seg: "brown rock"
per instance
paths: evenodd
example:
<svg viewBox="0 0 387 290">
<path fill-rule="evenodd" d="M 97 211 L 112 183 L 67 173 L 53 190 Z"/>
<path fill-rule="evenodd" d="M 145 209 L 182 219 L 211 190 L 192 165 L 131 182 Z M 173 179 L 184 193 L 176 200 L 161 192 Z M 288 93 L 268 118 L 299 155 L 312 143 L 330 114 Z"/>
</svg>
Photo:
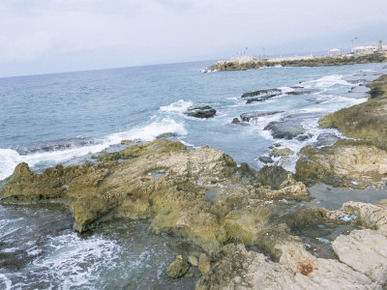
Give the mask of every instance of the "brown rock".
<svg viewBox="0 0 387 290">
<path fill-rule="evenodd" d="M 209 272 L 211 268 L 211 264 L 209 259 L 205 253 L 202 253 L 199 257 L 198 268 L 202 275 L 204 275 Z"/>
<path fill-rule="evenodd" d="M 189 269 L 189 264 L 185 261 L 181 255 L 177 255 L 175 261 L 174 261 L 169 265 L 166 271 L 168 277 L 173 278 L 179 278 L 185 275 Z"/>
</svg>

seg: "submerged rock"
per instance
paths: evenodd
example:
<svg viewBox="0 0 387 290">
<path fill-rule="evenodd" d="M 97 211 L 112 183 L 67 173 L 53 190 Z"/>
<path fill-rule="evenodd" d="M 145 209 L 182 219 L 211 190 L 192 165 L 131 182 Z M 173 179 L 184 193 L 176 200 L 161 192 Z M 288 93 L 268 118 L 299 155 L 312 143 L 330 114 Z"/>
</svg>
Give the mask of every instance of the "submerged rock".
<svg viewBox="0 0 387 290">
<path fill-rule="evenodd" d="M 255 102 L 259 102 L 264 101 L 279 95 L 283 93 L 282 92 L 280 89 L 263 89 L 265 90 L 261 90 L 250 92 L 249 92 L 242 94 L 241 98 L 243 98 L 247 99 L 246 104 L 249 104 Z"/>
<path fill-rule="evenodd" d="M 241 120 L 244 122 L 246 122 L 255 121 L 261 117 L 273 115 L 284 112 L 282 111 L 275 111 L 265 112 L 258 111 L 254 112 L 247 112 L 240 115 Z"/>
<path fill-rule="evenodd" d="M 270 130 L 273 137 L 277 139 L 285 139 L 289 140 L 297 138 L 301 141 L 311 138 L 310 134 L 307 134 L 307 130 L 303 127 L 302 123 L 304 122 L 306 117 L 311 117 L 316 116 L 313 114 L 303 114 L 299 115 L 291 115 L 284 117 L 278 121 L 273 121 L 268 124 L 263 130 Z"/>
<path fill-rule="evenodd" d="M 208 105 L 204 105 L 206 106 L 202 106 L 189 108 L 185 114 L 191 117 L 200 118 L 208 118 L 212 117 L 216 114 L 216 110 L 210 106 Z"/>
</svg>

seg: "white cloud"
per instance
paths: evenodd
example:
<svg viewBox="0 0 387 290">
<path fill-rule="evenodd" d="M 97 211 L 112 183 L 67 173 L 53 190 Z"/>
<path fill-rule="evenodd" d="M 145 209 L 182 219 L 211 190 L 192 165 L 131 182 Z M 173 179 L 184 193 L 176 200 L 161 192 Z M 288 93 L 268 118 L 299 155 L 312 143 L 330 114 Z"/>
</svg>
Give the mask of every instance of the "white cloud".
<svg viewBox="0 0 387 290">
<path fill-rule="evenodd" d="M 27 37 L 16 39 L 2 37 L 0 45 L 0 60 L 4 62 L 10 62 L 15 61 L 19 62 L 32 60 L 40 57 L 51 50 L 54 45 L 56 35 L 52 33 L 41 31 Z"/>
<path fill-rule="evenodd" d="M 95 67 L 108 65 L 110 58 L 112 66 L 120 65 L 118 61 L 121 57 L 123 66 L 128 65 L 169 60 L 193 59 L 227 55 L 230 51 L 235 52 L 247 46 L 251 51 L 269 47 L 282 46 L 287 43 L 313 39 L 316 46 L 324 44 L 324 39 L 347 33 L 362 39 L 356 32 L 360 28 L 379 24 L 386 25 L 385 12 L 385 0 L 368 0 L 366 4 L 348 0 L 327 0 L 323 1 L 297 0 L 292 1 L 270 0 L 120 0 L 0 0 L 0 61 L 10 63 L 14 61 L 33 61 L 37 63 L 47 55 L 56 56 L 57 60 L 66 59 L 66 70 L 71 63 L 71 56 L 76 55 L 78 60 L 83 53 L 86 64 L 94 61 Z M 62 67 L 58 60 L 58 70 Z M 100 58 L 95 56 L 101 53 Z"/>
</svg>

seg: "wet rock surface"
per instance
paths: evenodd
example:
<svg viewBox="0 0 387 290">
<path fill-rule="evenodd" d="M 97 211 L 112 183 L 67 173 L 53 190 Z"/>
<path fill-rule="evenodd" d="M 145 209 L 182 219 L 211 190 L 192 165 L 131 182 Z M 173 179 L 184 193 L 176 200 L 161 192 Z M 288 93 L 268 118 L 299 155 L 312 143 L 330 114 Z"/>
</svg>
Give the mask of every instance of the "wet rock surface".
<svg viewBox="0 0 387 290">
<path fill-rule="evenodd" d="M 188 116 L 197 118 L 201 118 L 201 119 L 205 118 L 209 118 L 213 117 L 216 113 L 216 110 L 210 106 L 208 105 L 204 105 L 206 106 L 201 106 L 189 108 L 185 114 Z"/>
<path fill-rule="evenodd" d="M 340 110 L 321 119 L 319 123 L 321 127 L 337 128 L 344 134 L 351 137 L 369 141 L 382 148 L 387 149 L 387 79 L 387 75 L 384 75 L 366 86 L 371 88 L 370 94 L 371 99 L 364 103 Z"/>
<path fill-rule="evenodd" d="M 241 98 L 247 99 L 246 100 L 246 104 L 249 104 L 255 102 L 259 102 L 267 100 L 274 97 L 282 94 L 282 90 L 278 89 L 263 89 L 265 90 L 261 90 L 250 92 L 249 92 L 242 94 Z"/>
<path fill-rule="evenodd" d="M 338 187 L 342 187 L 365 188 L 369 186 L 385 187 L 385 183 L 387 180 L 387 151 L 379 148 L 368 142 L 349 140 L 340 140 L 333 145 L 319 148 L 314 146 L 308 146 L 301 149 L 299 158 L 296 164 L 296 173 L 299 178 L 307 183 L 312 183 L 323 182 Z"/>
<path fill-rule="evenodd" d="M 273 115 L 283 112 L 284 111 L 277 111 L 265 112 L 257 111 L 255 112 L 247 112 L 240 115 L 240 117 L 243 122 L 247 122 L 256 121 L 261 117 Z"/>
<path fill-rule="evenodd" d="M 279 121 L 274 121 L 269 123 L 263 130 L 270 130 L 273 137 L 277 139 L 285 139 L 290 140 L 295 138 L 301 141 L 307 139 L 311 137 L 306 133 L 306 129 L 303 127 L 302 123 L 305 119 L 305 114 L 301 115 L 291 115 L 284 117 Z M 314 115 L 308 114 L 312 117 Z"/>
</svg>

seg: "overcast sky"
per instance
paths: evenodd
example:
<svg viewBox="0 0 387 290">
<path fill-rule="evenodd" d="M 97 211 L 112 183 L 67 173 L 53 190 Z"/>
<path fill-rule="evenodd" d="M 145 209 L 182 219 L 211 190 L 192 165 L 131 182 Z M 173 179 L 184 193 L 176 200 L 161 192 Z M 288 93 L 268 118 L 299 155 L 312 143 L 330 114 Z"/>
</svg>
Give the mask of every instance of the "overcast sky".
<svg viewBox="0 0 387 290">
<path fill-rule="evenodd" d="M 199 60 L 227 58 L 237 56 L 237 52 L 247 49 L 247 54 L 253 55 L 266 54 L 282 54 L 300 52 L 318 51 L 335 47 L 349 48 L 352 43 L 359 44 L 374 42 L 384 38 L 387 44 L 387 0 L 323 0 L 188 0 L 0 0 L 0 76 L 20 75 L 119 67 Z"/>
</svg>

